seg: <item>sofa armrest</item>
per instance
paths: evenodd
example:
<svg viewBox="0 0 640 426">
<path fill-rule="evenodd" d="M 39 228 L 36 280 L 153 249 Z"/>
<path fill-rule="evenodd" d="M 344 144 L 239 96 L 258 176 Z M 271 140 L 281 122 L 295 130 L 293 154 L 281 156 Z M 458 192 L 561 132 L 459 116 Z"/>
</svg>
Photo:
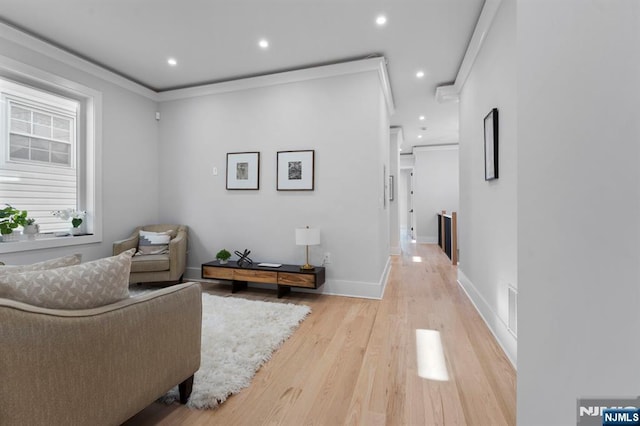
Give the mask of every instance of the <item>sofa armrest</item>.
<svg viewBox="0 0 640 426">
<path fill-rule="evenodd" d="M 154 401 L 174 386 L 193 375 L 200 365 L 201 303 L 201 289 L 199 284 L 187 283 L 166 288 L 99 308 L 71 311 L 41 308 L 6 299 L 0 299 L 0 376 L 4 384 L 0 388 L 0 424 L 120 424 Z"/>
<path fill-rule="evenodd" d="M 140 226 L 127 238 L 122 240 L 116 241 L 113 244 L 113 256 L 117 255 L 127 250 L 138 247 L 139 238 L 139 234 Z"/>
</svg>

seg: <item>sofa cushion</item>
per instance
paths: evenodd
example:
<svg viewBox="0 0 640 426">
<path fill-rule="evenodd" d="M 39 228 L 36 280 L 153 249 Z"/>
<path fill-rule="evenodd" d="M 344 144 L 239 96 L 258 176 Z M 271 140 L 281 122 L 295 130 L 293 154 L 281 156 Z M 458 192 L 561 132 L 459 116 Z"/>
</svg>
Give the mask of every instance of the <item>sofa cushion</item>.
<svg viewBox="0 0 640 426">
<path fill-rule="evenodd" d="M 169 232 L 153 232 L 141 230 L 140 229 L 139 234 L 138 251 L 135 255 L 151 255 L 164 254 L 168 253 L 171 236 Z"/>
<path fill-rule="evenodd" d="M 170 260 L 168 254 L 160 254 L 158 255 L 138 255 L 133 258 L 132 257 L 131 272 L 153 272 L 168 271 L 170 268 Z"/>
<path fill-rule="evenodd" d="M 37 271 L 28 271 L 0 274 L 0 297 L 16 300 L 36 306 L 57 309 L 86 309 L 106 305 L 129 297 L 129 277 L 131 266 L 131 258 L 136 250 L 132 249 L 115 256 L 88 262 L 82 264 Z"/>
<path fill-rule="evenodd" d="M 0 274 L 10 272 L 14 273 L 17 272 L 34 271 L 58 268 L 60 267 L 69 266 L 80 264 L 81 260 L 81 254 L 74 254 L 31 264 L 25 265 L 8 265 L 0 266 Z"/>
</svg>

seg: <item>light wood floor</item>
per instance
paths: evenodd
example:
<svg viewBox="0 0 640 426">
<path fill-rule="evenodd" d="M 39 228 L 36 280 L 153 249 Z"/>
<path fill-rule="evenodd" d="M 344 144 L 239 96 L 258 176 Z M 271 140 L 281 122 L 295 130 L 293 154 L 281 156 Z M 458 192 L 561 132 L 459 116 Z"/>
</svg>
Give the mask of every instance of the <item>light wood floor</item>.
<svg viewBox="0 0 640 426">
<path fill-rule="evenodd" d="M 394 256 L 389 281 L 382 301 L 297 293 L 280 300 L 311 305 L 312 312 L 295 333 L 256 374 L 250 387 L 231 397 L 216 410 L 191 410 L 177 404 L 169 406 L 154 403 L 128 421 L 125 425 L 397 425 L 515 425 L 516 407 L 516 376 L 513 368 L 476 311 L 456 282 L 456 270 L 437 246 L 405 243 L 402 256 Z M 449 377 L 448 381 L 427 380 L 418 376 L 416 362 L 416 329 L 436 330 L 440 332 Z M 275 301 L 275 291 L 249 289 L 236 295 L 248 298 Z M 204 290 L 214 294 L 229 294 L 229 286 L 205 283 Z"/>
</svg>

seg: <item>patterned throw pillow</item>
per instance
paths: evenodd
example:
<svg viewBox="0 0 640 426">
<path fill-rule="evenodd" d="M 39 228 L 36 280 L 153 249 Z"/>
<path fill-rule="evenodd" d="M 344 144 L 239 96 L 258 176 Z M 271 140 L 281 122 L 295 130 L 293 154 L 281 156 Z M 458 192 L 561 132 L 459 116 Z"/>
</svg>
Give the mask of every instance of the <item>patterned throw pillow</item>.
<svg viewBox="0 0 640 426">
<path fill-rule="evenodd" d="M 80 254 L 73 254 L 75 255 L 70 255 L 27 265 L 10 265 L 0 266 L 0 274 L 9 272 L 13 273 L 17 272 L 34 271 L 58 268 L 59 267 L 70 266 L 80 264 L 82 255 Z"/>
<path fill-rule="evenodd" d="M 172 235 L 168 232 L 156 232 L 144 231 L 140 230 L 139 235 L 138 251 L 135 255 L 142 255 L 165 254 L 169 252 L 169 243 Z"/>
<path fill-rule="evenodd" d="M 131 249 L 116 256 L 96 260 L 77 265 L 61 267 L 54 269 L 0 274 L 0 297 L 11 299 L 37 306 L 56 309 L 86 309 L 106 305 L 129 297 L 129 277 L 131 265 L 131 258 L 136 250 Z"/>
</svg>

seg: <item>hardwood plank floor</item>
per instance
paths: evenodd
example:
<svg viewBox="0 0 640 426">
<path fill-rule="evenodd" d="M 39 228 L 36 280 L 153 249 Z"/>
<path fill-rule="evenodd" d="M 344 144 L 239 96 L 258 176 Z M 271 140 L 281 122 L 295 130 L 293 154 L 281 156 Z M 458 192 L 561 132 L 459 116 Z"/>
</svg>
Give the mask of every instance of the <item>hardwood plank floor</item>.
<svg viewBox="0 0 640 426">
<path fill-rule="evenodd" d="M 292 293 L 284 299 L 276 299 L 275 291 L 251 288 L 234 296 L 252 299 L 308 304 L 313 311 L 295 333 L 256 374 L 250 387 L 231 397 L 216 410 L 191 410 L 177 404 L 168 406 L 154 403 L 124 424 L 128 426 L 161 425 L 477 425 L 483 426 L 516 425 L 516 376 L 513 368 L 471 303 L 456 282 L 456 269 L 436 245 L 422 245 L 403 242 L 403 256 L 394 256 L 388 284 L 382 301 L 300 293 Z M 416 335 L 418 330 L 438 330 L 441 339 L 448 377 L 446 382 L 418 377 Z M 203 284 L 203 290 L 213 294 L 229 295 L 229 285 Z"/>
</svg>

